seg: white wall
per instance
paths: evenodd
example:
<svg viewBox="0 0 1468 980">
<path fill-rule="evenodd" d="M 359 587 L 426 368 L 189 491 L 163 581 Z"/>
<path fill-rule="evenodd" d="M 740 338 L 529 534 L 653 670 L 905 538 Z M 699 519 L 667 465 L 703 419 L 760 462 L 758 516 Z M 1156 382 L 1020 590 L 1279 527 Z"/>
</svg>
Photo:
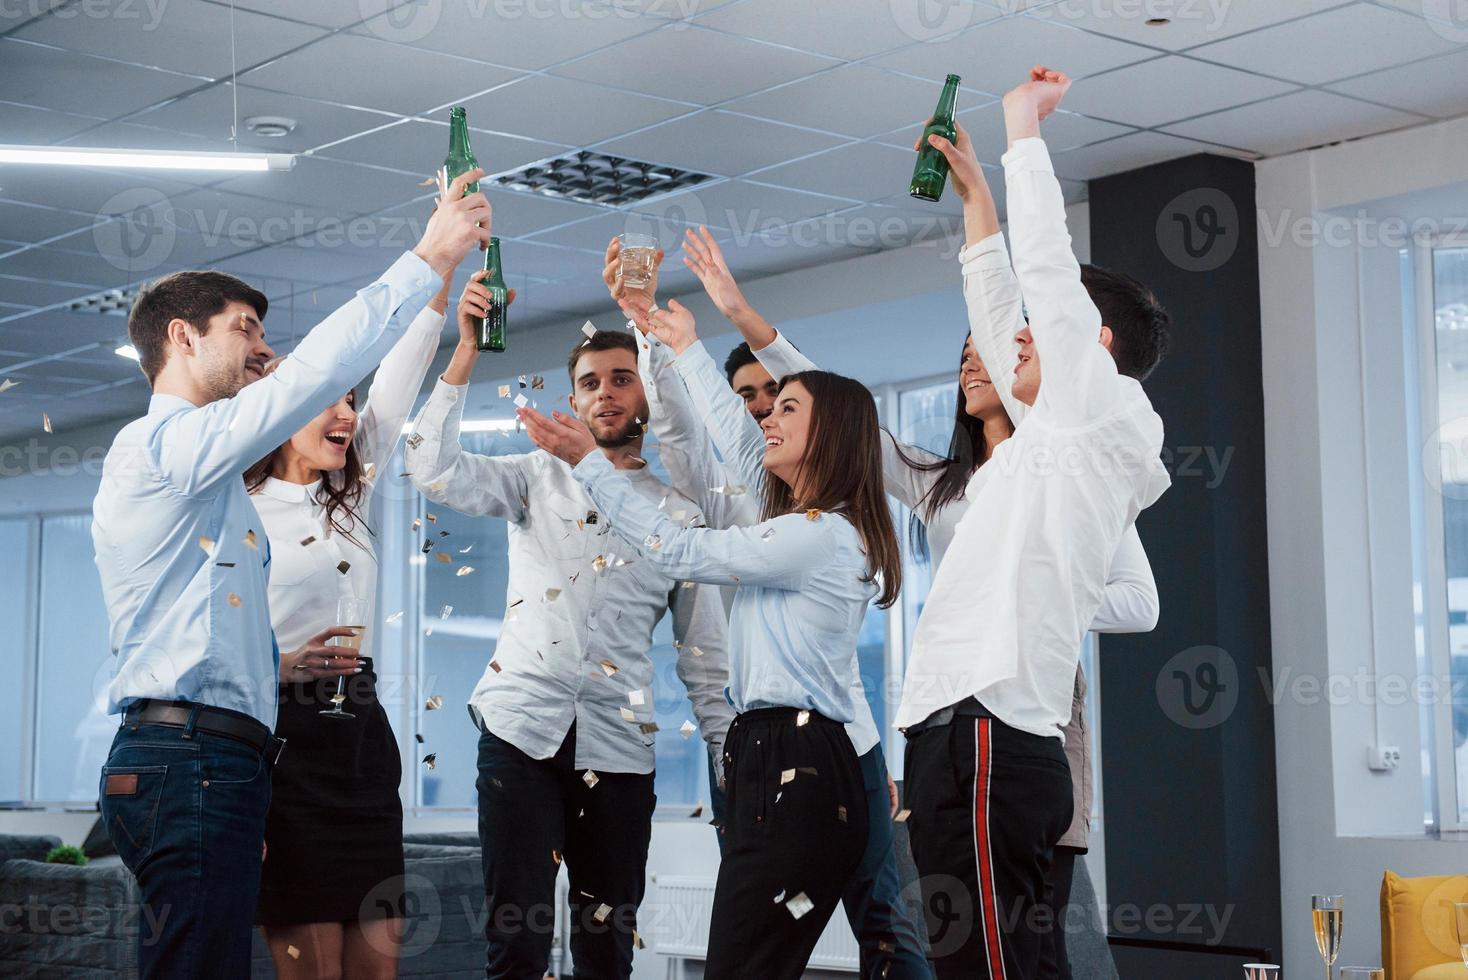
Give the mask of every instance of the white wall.
<svg viewBox="0 0 1468 980">
<path fill-rule="evenodd" d="M 1468 121 L 1460 120 L 1261 162 L 1257 167 L 1271 614 L 1275 682 L 1285 681 L 1275 714 L 1285 973 L 1303 976 L 1320 969 L 1307 915 L 1311 893 L 1344 893 L 1347 925 L 1340 964 L 1379 963 L 1378 893 L 1384 868 L 1408 875 L 1461 872 L 1468 863 L 1464 844 L 1425 838 L 1422 825 L 1423 777 L 1418 770 L 1418 709 L 1413 702 L 1374 708 L 1347 686 L 1337 704 L 1290 684 L 1300 676 L 1347 683 L 1360 674 L 1416 676 L 1408 469 L 1421 464 L 1408 440 L 1406 376 L 1395 250 L 1355 233 L 1310 244 L 1310 227 L 1342 229 L 1339 217 L 1378 216 L 1395 208 L 1381 200 L 1460 183 L 1468 147 Z M 1402 747 L 1405 766 L 1389 775 L 1367 770 L 1365 753 L 1380 724 L 1382 743 Z"/>
</svg>

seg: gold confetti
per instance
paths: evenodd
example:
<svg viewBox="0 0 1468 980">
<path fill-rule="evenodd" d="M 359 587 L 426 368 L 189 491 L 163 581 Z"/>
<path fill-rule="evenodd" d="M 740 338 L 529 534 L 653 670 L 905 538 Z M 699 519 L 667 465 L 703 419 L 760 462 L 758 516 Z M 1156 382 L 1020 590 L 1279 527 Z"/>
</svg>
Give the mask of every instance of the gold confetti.
<svg viewBox="0 0 1468 980">
<path fill-rule="evenodd" d="M 545 380 L 543 376 L 537 375 L 532 375 L 531 380 L 531 390 L 543 390 L 545 386 Z"/>
<path fill-rule="evenodd" d="M 372 479 L 375 473 L 376 463 L 368 462 L 363 468 L 363 477 L 369 480 Z"/>
<path fill-rule="evenodd" d="M 653 722 L 647 722 L 641 724 L 639 728 L 642 734 L 653 734 L 659 731 L 659 726 Z"/>
<path fill-rule="evenodd" d="M 215 540 L 206 536 L 200 536 L 198 540 L 199 547 L 207 553 L 212 553 L 216 543 Z"/>
<path fill-rule="evenodd" d="M 438 182 L 437 177 L 429 177 L 420 182 L 419 186 L 437 186 Z"/>
<path fill-rule="evenodd" d="M 466 565 L 459 568 L 456 572 L 456 576 L 461 577 L 474 573 L 475 569 L 473 566 Z M 441 556 L 444 553 L 440 553 Z"/>
<path fill-rule="evenodd" d="M 552 859 L 555 864 L 559 866 L 562 862 L 562 857 L 560 851 L 552 849 Z"/>
<path fill-rule="evenodd" d="M 429 753 L 422 760 L 429 770 L 433 770 L 436 769 L 436 753 Z"/>
<path fill-rule="evenodd" d="M 796 769 L 787 769 L 782 771 L 781 775 L 780 784 L 782 786 L 794 781 L 796 774 Z"/>
<path fill-rule="evenodd" d="M 814 904 L 803 891 L 785 903 L 787 908 L 792 916 L 798 920 L 815 908 Z"/>
<path fill-rule="evenodd" d="M 615 663 L 608 659 L 603 659 L 598 663 L 608 678 L 618 673 L 619 669 Z"/>
<path fill-rule="evenodd" d="M 606 569 L 607 565 L 607 560 L 604 555 L 599 555 L 591 561 L 595 572 L 600 573 Z"/>
<path fill-rule="evenodd" d="M 589 788 L 593 788 L 599 781 L 599 779 L 593 771 L 587 770 L 583 775 L 582 780 Z"/>
<path fill-rule="evenodd" d="M 602 902 L 598 907 L 593 914 L 594 919 L 599 923 L 604 923 L 613 911 L 612 907 Z"/>
<path fill-rule="evenodd" d="M 425 710 L 436 710 L 442 707 L 443 701 L 442 696 L 436 695 L 432 695 L 427 698 L 425 702 Z"/>
<path fill-rule="evenodd" d="M 350 563 L 346 560 L 342 560 L 336 567 L 340 574 L 346 575 L 350 567 Z"/>
<path fill-rule="evenodd" d="M 697 729 L 690 719 L 685 721 L 679 730 L 682 737 L 685 739 L 689 738 Z"/>
<path fill-rule="evenodd" d="M 843 805 L 838 805 L 837 810 L 837 816 L 840 821 L 844 823 L 848 822 L 848 817 L 847 808 Z"/>
<path fill-rule="evenodd" d="M 704 803 L 700 800 L 696 805 L 693 811 L 689 815 L 689 819 L 695 819 L 702 816 L 704 809 Z"/>
<path fill-rule="evenodd" d="M 662 538 L 656 534 L 650 534 L 643 542 L 645 547 L 651 551 L 656 551 L 660 550 L 663 544 Z"/>
<path fill-rule="evenodd" d="M 452 564 L 453 560 L 452 556 L 445 552 L 439 551 L 436 556 L 438 562 L 445 564 Z"/>
<path fill-rule="evenodd" d="M 500 385 L 498 389 L 499 397 L 502 398 L 509 398 L 511 393 L 511 389 L 509 385 Z"/>
<path fill-rule="evenodd" d="M 422 522 L 420 518 L 415 518 L 411 524 L 411 530 L 415 532 L 421 528 Z"/>
<path fill-rule="evenodd" d="M 697 583 L 690 581 L 686 581 L 681 584 L 681 588 L 685 590 L 694 588 Z"/>
<path fill-rule="evenodd" d="M 293 959 L 299 959 L 301 952 L 295 945 L 288 945 L 287 950 L 288 955 Z"/>
<path fill-rule="evenodd" d="M 700 657 L 704 655 L 704 654 L 700 647 L 696 645 L 688 647 L 693 656 Z"/>
<path fill-rule="evenodd" d="M 553 602 L 561 595 L 562 590 L 558 588 L 549 588 L 545 590 L 544 601 L 548 603 Z"/>
<path fill-rule="evenodd" d="M 49 434 L 53 433 L 52 424 L 48 414 L 43 414 L 43 428 L 45 432 Z"/>
<path fill-rule="evenodd" d="M 809 723 L 811 712 L 808 710 L 802 710 L 797 713 L 796 723 L 797 727 L 802 727 Z"/>
<path fill-rule="evenodd" d="M 645 949 L 646 946 L 639 933 L 634 930 L 634 946 L 638 949 Z"/>
<path fill-rule="evenodd" d="M 304 547 L 308 546 L 313 543 L 317 540 L 315 536 L 309 536 L 301 540 L 301 546 Z"/>
<path fill-rule="evenodd" d="M 396 624 L 401 621 L 404 614 L 404 611 L 398 611 L 386 617 L 385 622 L 386 624 L 391 625 Z"/>
<path fill-rule="evenodd" d="M 619 711 L 624 721 L 631 723 L 636 723 L 636 716 L 628 707 L 620 707 Z"/>
<path fill-rule="evenodd" d="M 893 821 L 899 823 L 905 823 L 909 818 L 911 814 L 911 810 L 906 808 L 899 810 Z"/>
<path fill-rule="evenodd" d="M 437 519 L 436 515 L 430 512 L 425 514 L 426 520 L 430 523 L 436 523 Z"/>
<path fill-rule="evenodd" d="M 2 393 L 18 386 L 21 382 L 16 382 L 10 379 L 6 379 L 2 382 L 0 382 L 0 393 Z"/>
<path fill-rule="evenodd" d="M 502 669 L 496 660 L 491 660 L 489 665 L 495 673 L 500 673 Z"/>
<path fill-rule="evenodd" d="M 812 508 L 807 510 L 805 515 L 807 520 L 812 521 L 816 521 L 820 516 L 822 512 L 820 508 Z"/>
<path fill-rule="evenodd" d="M 227 601 L 232 607 L 239 608 L 242 604 L 241 598 L 235 593 L 232 592 L 227 595 Z"/>
</svg>

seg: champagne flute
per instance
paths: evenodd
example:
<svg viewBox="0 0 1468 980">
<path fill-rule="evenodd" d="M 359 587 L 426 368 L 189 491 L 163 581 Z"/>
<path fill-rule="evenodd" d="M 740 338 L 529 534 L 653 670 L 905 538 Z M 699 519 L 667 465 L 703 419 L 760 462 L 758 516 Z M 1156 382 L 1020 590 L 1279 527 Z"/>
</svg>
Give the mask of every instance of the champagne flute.
<svg viewBox="0 0 1468 980">
<path fill-rule="evenodd" d="M 1318 949 L 1325 964 L 1326 980 L 1331 980 L 1333 965 L 1339 953 L 1343 927 L 1343 896 L 1313 895 L 1312 900 L 1312 911 L 1314 931 Z"/>
<path fill-rule="evenodd" d="M 1279 980 L 1280 966 L 1276 964 L 1250 963 L 1244 965 L 1245 975 L 1246 980 Z"/>
<path fill-rule="evenodd" d="M 359 650 L 366 627 L 369 604 L 367 600 L 352 596 L 339 598 L 335 625 L 354 629 L 353 635 L 332 637 L 330 645 Z M 338 676 L 336 691 L 331 697 L 333 708 L 318 711 L 321 716 L 338 719 L 353 719 L 355 715 L 342 709 L 342 705 L 346 699 L 345 688 L 346 676 Z"/>
<path fill-rule="evenodd" d="M 1468 965 L 1468 902 L 1453 903 L 1456 933 L 1460 950 L 1460 954 L 1464 961 L 1465 965 Z"/>
</svg>

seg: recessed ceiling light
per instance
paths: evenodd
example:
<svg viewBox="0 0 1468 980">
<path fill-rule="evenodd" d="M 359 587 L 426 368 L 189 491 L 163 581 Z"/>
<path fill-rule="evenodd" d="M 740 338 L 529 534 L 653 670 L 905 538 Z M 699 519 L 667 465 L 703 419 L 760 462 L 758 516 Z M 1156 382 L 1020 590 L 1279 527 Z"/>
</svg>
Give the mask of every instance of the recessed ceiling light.
<svg viewBox="0 0 1468 980">
<path fill-rule="evenodd" d="M 616 206 L 638 202 L 654 196 L 685 188 L 712 179 L 709 175 L 661 165 L 580 150 L 575 154 L 538 163 L 496 178 L 494 182 L 511 189 L 594 204 Z"/>
<path fill-rule="evenodd" d="M 140 292 L 139 286 L 120 289 L 110 289 L 71 301 L 68 305 L 68 310 L 72 312 L 122 316 L 128 315 Z"/>
<path fill-rule="evenodd" d="M 254 134 L 263 138 L 278 138 L 286 136 L 296 128 L 297 121 L 288 117 L 262 115 L 258 116 L 247 117 L 244 121 L 246 128 Z"/>
<path fill-rule="evenodd" d="M 1170 23 L 1170 18 L 1164 17 L 1156 17 L 1154 18 L 1150 18 L 1144 22 L 1148 26 L 1157 27 L 1166 25 Z"/>
</svg>

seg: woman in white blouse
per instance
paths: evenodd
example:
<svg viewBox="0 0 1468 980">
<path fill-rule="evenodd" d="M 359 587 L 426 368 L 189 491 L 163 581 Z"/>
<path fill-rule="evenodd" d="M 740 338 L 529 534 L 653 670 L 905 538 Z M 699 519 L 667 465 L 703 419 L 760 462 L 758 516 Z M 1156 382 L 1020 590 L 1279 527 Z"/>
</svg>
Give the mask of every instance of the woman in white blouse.
<svg viewBox="0 0 1468 980">
<path fill-rule="evenodd" d="M 730 619 L 730 698 L 738 713 L 724 745 L 727 804 L 724 854 L 718 874 L 705 975 L 712 980 L 751 977 L 767 980 L 798 979 L 865 848 L 869 823 L 861 767 L 844 725 L 852 721 L 856 639 L 870 600 L 890 606 L 901 587 L 900 553 L 882 487 L 877 418 L 873 396 L 857 382 L 827 372 L 809 371 L 785 379 L 772 413 L 757 426 L 694 335 L 693 317 L 675 301 L 651 319 L 651 330 L 681 356 L 673 363 L 748 492 L 763 496 L 761 522 L 722 530 L 689 526 L 636 492 L 627 474 L 611 465 L 582 423 L 559 412 L 550 420 L 530 409 L 519 412 L 534 442 L 567 462 L 614 531 L 640 551 L 639 560 L 675 579 L 738 587 Z"/>
<path fill-rule="evenodd" d="M 244 478 L 268 537 L 270 550 L 269 602 L 272 624 L 280 649 L 296 651 L 282 665 L 282 678 L 300 670 L 298 682 L 281 684 L 277 733 L 288 745 L 274 771 L 257 921 L 263 928 L 280 978 L 328 976 L 393 977 L 396 971 L 404 866 L 400 796 L 401 758 L 387 715 L 377 699 L 371 654 L 380 617 L 375 605 L 378 567 L 367 510 L 439 344 L 449 288 L 448 281 L 379 366 L 364 405 L 351 390 L 249 471 Z M 324 674 L 340 651 L 350 664 L 351 650 L 304 642 L 336 624 L 338 601 L 349 596 L 367 601 L 369 612 L 355 673 L 346 678 L 344 710 L 352 717 L 322 718 L 318 712 L 331 708 L 338 681 Z"/>
</svg>

